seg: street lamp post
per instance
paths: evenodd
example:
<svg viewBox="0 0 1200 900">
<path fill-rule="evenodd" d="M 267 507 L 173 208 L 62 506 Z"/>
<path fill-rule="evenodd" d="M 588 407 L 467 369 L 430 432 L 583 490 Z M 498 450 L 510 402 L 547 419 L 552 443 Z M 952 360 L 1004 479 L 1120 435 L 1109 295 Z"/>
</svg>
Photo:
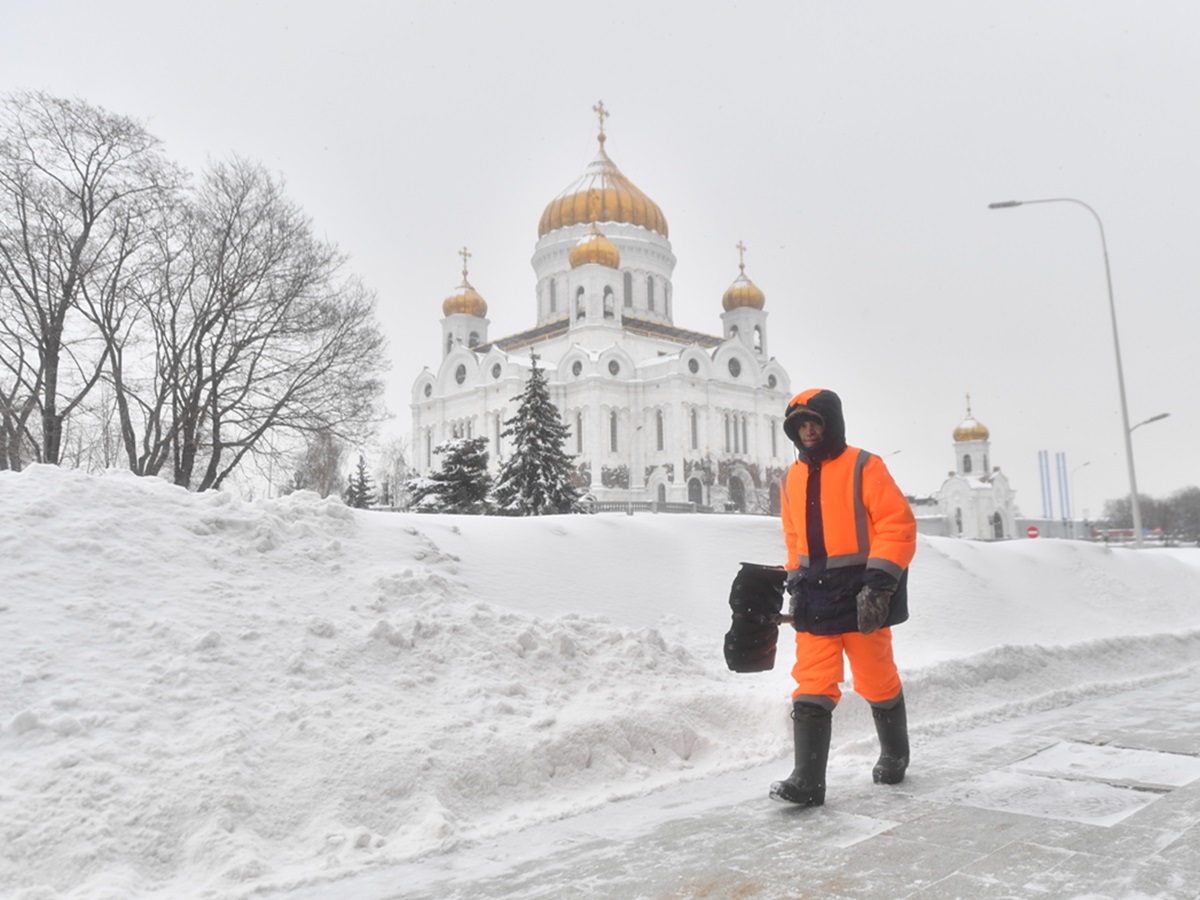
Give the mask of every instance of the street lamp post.
<svg viewBox="0 0 1200 900">
<path fill-rule="evenodd" d="M 1128 474 L 1135 545 L 1140 548 L 1143 544 L 1141 512 L 1137 488 L 1132 444 L 1120 347 L 1108 253 L 1103 224 L 1099 215 L 1089 204 L 1074 198 L 1063 197 L 1018 201 L 995 202 L 988 205 L 990 209 L 1011 208 L 1029 204 L 1062 202 L 1071 203 L 1081 206 L 1090 212 L 1098 225 L 1102 247 L 1115 354 Z"/>
<path fill-rule="evenodd" d="M 1160 413 L 1136 424 L 1130 428 L 1130 432 L 1131 432 L 1144 425 L 1159 421 L 1168 417 L 1171 413 Z"/>
</svg>

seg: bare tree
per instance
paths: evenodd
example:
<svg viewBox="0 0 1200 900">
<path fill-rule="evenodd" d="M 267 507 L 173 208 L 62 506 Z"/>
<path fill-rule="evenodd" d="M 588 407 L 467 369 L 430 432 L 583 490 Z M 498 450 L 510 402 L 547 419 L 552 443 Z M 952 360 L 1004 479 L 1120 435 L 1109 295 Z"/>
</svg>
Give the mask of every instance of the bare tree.
<svg viewBox="0 0 1200 900">
<path fill-rule="evenodd" d="M 311 490 L 324 497 L 336 494 L 342 489 L 343 463 L 347 453 L 347 446 L 328 429 L 321 429 L 310 435 L 303 454 L 288 486 L 290 490 Z"/>
<path fill-rule="evenodd" d="M 402 437 L 393 437 L 385 442 L 381 450 L 379 469 L 379 476 L 381 487 L 380 504 L 394 508 L 406 508 L 410 499 L 406 486 L 412 475 L 412 468 L 408 460 L 408 441 Z"/>
<path fill-rule="evenodd" d="M 158 142 L 137 122 L 79 101 L 59 99 L 38 91 L 7 96 L 0 105 L 0 292 L 5 295 L 5 314 L 0 320 L 0 393 L 9 467 L 20 467 L 20 446 L 31 443 L 40 462 L 57 463 L 61 458 L 64 421 L 82 403 L 100 379 L 107 353 L 83 307 L 120 297 L 128 266 L 142 247 L 142 205 L 176 177 L 161 155 Z M 27 410 L 32 401 L 38 414 L 36 423 Z"/>
<path fill-rule="evenodd" d="M 205 175 L 196 207 L 195 269 L 189 272 L 179 316 L 168 324 L 171 351 L 161 367 L 172 384 L 173 466 L 175 483 L 203 490 L 216 487 L 270 431 L 312 434 L 325 429 L 347 441 L 364 437 L 379 419 L 385 342 L 374 317 L 374 298 L 357 279 L 343 275 L 344 258 L 330 245 L 317 240 L 301 210 L 284 196 L 283 188 L 259 166 L 237 159 L 213 166 Z"/>
</svg>

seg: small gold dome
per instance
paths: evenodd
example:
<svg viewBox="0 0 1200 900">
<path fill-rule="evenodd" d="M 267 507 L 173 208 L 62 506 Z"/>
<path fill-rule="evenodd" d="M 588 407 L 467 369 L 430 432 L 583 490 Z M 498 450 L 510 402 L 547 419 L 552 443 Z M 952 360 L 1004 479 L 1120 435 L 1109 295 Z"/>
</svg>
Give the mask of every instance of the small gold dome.
<svg viewBox="0 0 1200 900">
<path fill-rule="evenodd" d="M 443 313 L 446 317 L 457 314 L 463 314 L 482 318 L 486 317 L 487 305 L 484 299 L 469 282 L 467 278 L 468 273 L 467 262 L 471 254 L 465 246 L 458 253 L 463 258 L 462 283 L 443 302 Z"/>
<path fill-rule="evenodd" d="M 587 264 L 598 264 L 614 269 L 619 269 L 620 255 L 618 248 L 606 237 L 599 230 L 593 221 L 590 231 L 569 251 L 569 262 L 572 269 Z"/>
<path fill-rule="evenodd" d="M 659 206 L 622 174 L 604 150 L 605 135 L 602 130 L 598 136 L 600 146 L 598 155 L 588 166 L 583 175 L 569 186 L 546 206 L 539 223 L 538 234 L 539 238 L 552 231 L 578 224 L 590 222 L 616 222 L 636 225 L 668 237 L 667 221 Z"/>
<path fill-rule="evenodd" d="M 971 412 L 968 394 L 967 401 L 967 416 L 953 432 L 953 438 L 955 442 L 976 441 L 989 441 L 990 433 L 987 427 L 974 418 Z"/>
<path fill-rule="evenodd" d="M 465 276 L 463 282 L 456 288 L 454 292 L 443 301 L 443 310 L 444 316 L 459 314 L 464 314 L 482 318 L 486 317 L 487 305 L 484 299 L 467 281 Z"/>
<path fill-rule="evenodd" d="M 765 303 L 765 294 L 744 274 L 744 270 L 726 291 L 723 297 L 722 304 L 726 311 L 748 307 L 761 310 Z"/>
<path fill-rule="evenodd" d="M 740 240 L 736 246 L 739 252 L 739 275 L 725 292 L 722 302 L 724 310 L 729 311 L 739 308 L 746 308 L 763 309 L 765 302 L 765 294 L 745 275 L 744 266 L 744 254 L 746 247 Z"/>
<path fill-rule="evenodd" d="M 990 433 L 987 427 L 973 418 L 968 417 L 953 431 L 953 437 L 955 442 L 975 441 L 985 441 L 989 439 Z"/>
</svg>

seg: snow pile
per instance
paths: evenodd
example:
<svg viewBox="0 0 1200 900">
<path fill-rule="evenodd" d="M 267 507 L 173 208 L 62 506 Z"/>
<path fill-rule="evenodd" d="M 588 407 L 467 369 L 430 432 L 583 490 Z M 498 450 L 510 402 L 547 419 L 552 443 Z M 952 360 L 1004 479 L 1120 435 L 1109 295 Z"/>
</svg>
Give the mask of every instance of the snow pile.
<svg viewBox="0 0 1200 900">
<path fill-rule="evenodd" d="M 359 512 L 309 494 L 249 503 L 221 494 L 196 494 L 117 471 L 95 478 L 48 466 L 1 474 L 0 679 L 0 884 L 15 897 L 244 896 L 265 887 L 306 884 L 403 861 L 668 785 L 786 757 L 791 633 L 784 632 L 775 672 L 743 677 L 724 670 L 720 640 L 728 625 L 727 590 L 739 560 L 779 561 L 782 543 L 776 521 L 746 517 L 584 516 L 517 520 Z M 1199 659 L 1200 550 L 1137 552 L 1060 541 L 987 545 L 923 538 L 911 579 L 913 620 L 895 633 L 915 728 L 935 732 L 1065 701 L 1108 685 L 1157 678 Z M 865 703 L 848 694 L 836 718 L 835 743 L 852 752 L 870 733 Z"/>
</svg>

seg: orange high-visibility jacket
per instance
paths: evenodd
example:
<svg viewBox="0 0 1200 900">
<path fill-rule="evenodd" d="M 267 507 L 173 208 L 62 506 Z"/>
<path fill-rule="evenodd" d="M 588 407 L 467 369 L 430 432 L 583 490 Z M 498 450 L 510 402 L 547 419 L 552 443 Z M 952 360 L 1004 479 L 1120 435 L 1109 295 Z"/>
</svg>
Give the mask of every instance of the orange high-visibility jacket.
<svg viewBox="0 0 1200 900">
<path fill-rule="evenodd" d="M 917 528 L 911 508 L 880 458 L 863 450 L 849 447 L 835 458 L 821 462 L 820 505 L 828 570 L 856 566 L 881 569 L 898 580 L 915 555 Z M 782 517 L 788 556 L 785 568 L 793 570 L 810 566 L 806 527 L 806 499 L 809 465 L 798 460 L 787 470 L 782 493 Z"/>
</svg>

